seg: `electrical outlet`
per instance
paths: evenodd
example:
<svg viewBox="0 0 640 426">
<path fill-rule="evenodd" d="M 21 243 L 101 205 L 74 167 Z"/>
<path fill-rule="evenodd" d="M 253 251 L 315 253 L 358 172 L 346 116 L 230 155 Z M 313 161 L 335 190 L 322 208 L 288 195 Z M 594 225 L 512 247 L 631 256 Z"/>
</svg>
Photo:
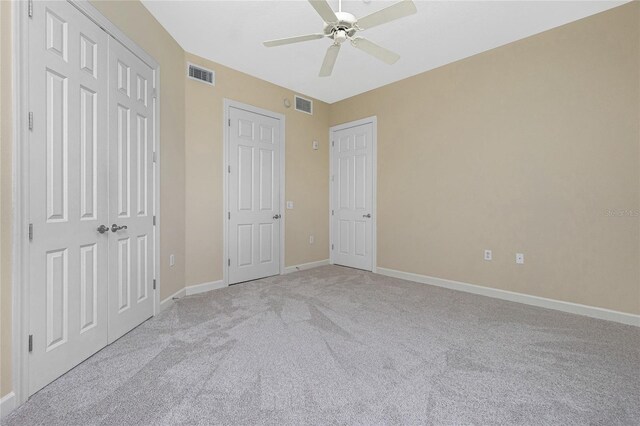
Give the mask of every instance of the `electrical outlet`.
<svg viewBox="0 0 640 426">
<path fill-rule="evenodd" d="M 524 254 L 520 253 L 516 253 L 516 264 L 524 264 Z"/>
<path fill-rule="evenodd" d="M 314 235 L 310 235 L 309 238 L 309 244 L 314 244 L 315 240 Z"/>
<path fill-rule="evenodd" d="M 288 209 L 292 209 L 294 208 L 294 204 L 293 201 L 287 201 L 286 204 L 286 208 Z"/>
<path fill-rule="evenodd" d="M 318 150 L 319 148 L 319 146 L 318 141 L 314 140 L 312 143 L 312 149 L 314 150 Z"/>
<path fill-rule="evenodd" d="M 490 250 L 484 250 L 484 260 L 487 261 L 491 261 L 492 259 L 492 251 Z"/>
<path fill-rule="evenodd" d="M 173 267 L 175 264 L 175 257 L 172 253 L 169 257 L 169 266 Z"/>
</svg>

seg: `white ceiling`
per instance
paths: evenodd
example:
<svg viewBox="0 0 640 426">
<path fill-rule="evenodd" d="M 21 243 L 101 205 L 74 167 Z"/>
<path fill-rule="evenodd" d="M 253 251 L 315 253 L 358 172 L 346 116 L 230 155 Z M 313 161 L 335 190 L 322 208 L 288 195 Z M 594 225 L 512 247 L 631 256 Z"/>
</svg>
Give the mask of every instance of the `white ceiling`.
<svg viewBox="0 0 640 426">
<path fill-rule="evenodd" d="M 319 78 L 318 72 L 330 40 L 324 39 L 266 49 L 261 43 L 265 40 L 321 32 L 324 23 L 306 0 L 272 1 L 170 1 L 142 0 L 146 7 L 186 51 L 306 95 L 332 103 L 420 73 L 626 3 L 622 1 L 417 1 L 417 14 L 364 31 L 358 34 L 402 55 L 394 66 L 385 64 L 346 43 L 341 51 L 331 77 Z M 342 10 L 361 17 L 395 2 L 386 0 L 344 0 Z M 338 0 L 328 0 L 333 9 L 338 10 Z"/>
</svg>

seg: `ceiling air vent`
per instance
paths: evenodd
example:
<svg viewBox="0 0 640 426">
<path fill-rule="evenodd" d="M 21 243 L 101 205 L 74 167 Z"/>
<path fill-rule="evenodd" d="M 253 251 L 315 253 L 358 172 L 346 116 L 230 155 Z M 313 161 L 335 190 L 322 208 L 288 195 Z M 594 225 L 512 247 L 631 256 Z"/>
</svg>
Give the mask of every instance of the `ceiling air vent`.
<svg viewBox="0 0 640 426">
<path fill-rule="evenodd" d="M 307 99 L 301 97 L 296 95 L 295 98 L 295 110 L 303 112 L 312 115 L 313 103 L 311 100 Z"/>
<path fill-rule="evenodd" d="M 214 71 L 188 63 L 188 77 L 192 79 L 204 82 L 211 85 L 215 85 L 214 79 L 215 77 Z"/>
</svg>

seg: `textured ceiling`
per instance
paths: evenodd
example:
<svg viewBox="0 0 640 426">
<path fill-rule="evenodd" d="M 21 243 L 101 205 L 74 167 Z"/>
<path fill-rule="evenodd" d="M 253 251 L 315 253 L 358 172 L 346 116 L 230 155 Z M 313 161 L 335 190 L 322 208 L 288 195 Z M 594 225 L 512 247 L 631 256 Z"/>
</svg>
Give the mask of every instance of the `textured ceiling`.
<svg viewBox="0 0 640 426">
<path fill-rule="evenodd" d="M 364 37 L 400 54 L 402 58 L 394 65 L 386 65 L 347 44 L 342 48 L 331 77 L 319 78 L 318 72 L 330 40 L 324 39 L 268 49 L 261 44 L 265 40 L 321 32 L 324 24 L 306 0 L 274 1 L 165 1 L 143 0 L 143 3 L 185 50 L 213 61 L 301 93 L 332 103 L 464 58 L 588 16 L 622 4 L 627 1 L 416 1 L 417 14 L 358 33 Z M 350 1 L 343 1 L 343 10 L 360 17 L 389 5 L 394 1 Z M 338 0 L 329 0 L 330 5 L 337 11 Z"/>
</svg>

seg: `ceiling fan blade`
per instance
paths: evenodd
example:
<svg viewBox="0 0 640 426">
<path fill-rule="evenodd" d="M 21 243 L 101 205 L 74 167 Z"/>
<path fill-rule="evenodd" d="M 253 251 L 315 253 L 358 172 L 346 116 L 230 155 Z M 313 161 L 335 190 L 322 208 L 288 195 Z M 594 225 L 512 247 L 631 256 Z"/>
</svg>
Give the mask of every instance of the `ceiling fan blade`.
<svg viewBox="0 0 640 426">
<path fill-rule="evenodd" d="M 311 5 L 321 17 L 325 23 L 335 23 L 339 21 L 335 13 L 326 0 L 308 0 Z"/>
<path fill-rule="evenodd" d="M 413 14 L 417 12 L 417 8 L 412 0 L 402 0 L 388 7 L 358 19 L 357 24 L 360 29 L 367 29 Z"/>
<path fill-rule="evenodd" d="M 364 38 L 358 37 L 352 40 L 353 46 L 369 54 L 386 63 L 391 65 L 398 61 L 401 56 L 372 42 Z"/>
<path fill-rule="evenodd" d="M 301 42 L 307 41 L 324 38 L 326 36 L 323 34 L 311 34 L 309 35 L 298 36 L 280 39 L 271 40 L 263 42 L 264 46 L 268 47 L 272 47 Z"/>
<path fill-rule="evenodd" d="M 319 77 L 326 77 L 331 75 L 334 66 L 340 49 L 341 44 L 333 44 L 327 49 L 323 63 L 320 70 Z"/>
</svg>

